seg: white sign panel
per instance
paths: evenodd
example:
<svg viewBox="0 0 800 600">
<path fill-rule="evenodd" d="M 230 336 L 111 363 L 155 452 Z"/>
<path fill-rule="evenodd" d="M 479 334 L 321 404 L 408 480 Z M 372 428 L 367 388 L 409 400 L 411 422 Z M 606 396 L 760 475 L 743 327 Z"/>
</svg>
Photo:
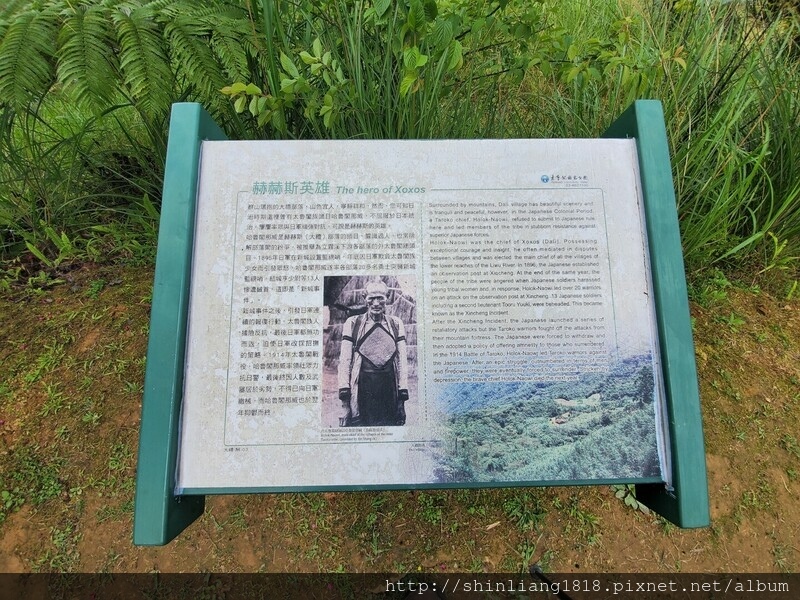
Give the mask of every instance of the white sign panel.
<svg viewBox="0 0 800 600">
<path fill-rule="evenodd" d="M 595 481 L 619 479 L 662 480 L 667 459 L 661 424 L 662 399 L 634 140 L 476 140 L 468 141 L 353 141 L 205 142 L 202 146 L 177 491 L 314 489 L 396 485 Z"/>
</svg>

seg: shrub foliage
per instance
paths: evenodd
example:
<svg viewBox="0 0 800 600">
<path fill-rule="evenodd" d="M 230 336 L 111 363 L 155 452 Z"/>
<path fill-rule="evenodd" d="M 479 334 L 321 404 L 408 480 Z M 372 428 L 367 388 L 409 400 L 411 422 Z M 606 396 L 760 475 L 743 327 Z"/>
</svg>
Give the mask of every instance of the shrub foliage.
<svg viewBox="0 0 800 600">
<path fill-rule="evenodd" d="M 5 258 L 34 247 L 51 260 L 61 250 L 51 241 L 65 233 L 81 249 L 94 234 L 113 232 L 112 247 L 132 232 L 153 234 L 152 207 L 158 209 L 169 106 L 177 100 L 201 101 L 232 139 L 264 138 L 595 137 L 635 98 L 656 97 L 663 101 L 671 143 L 685 255 L 691 271 L 714 262 L 757 259 L 763 269 L 788 266 L 800 252 L 800 141 L 800 71 L 797 12 L 786 2 L 728 3 L 597 0 L 588 12 L 582 2 L 477 0 L 10 0 L 0 10 L 0 253 Z"/>
</svg>

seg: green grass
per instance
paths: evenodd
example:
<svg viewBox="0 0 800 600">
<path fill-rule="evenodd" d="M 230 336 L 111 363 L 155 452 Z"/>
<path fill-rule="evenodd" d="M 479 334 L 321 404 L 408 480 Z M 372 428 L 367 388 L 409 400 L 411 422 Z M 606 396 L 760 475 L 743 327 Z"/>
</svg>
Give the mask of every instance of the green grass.
<svg viewBox="0 0 800 600">
<path fill-rule="evenodd" d="M 534 529 L 539 529 L 546 515 L 546 511 L 539 498 L 540 492 L 536 491 L 530 492 L 520 492 L 515 494 L 506 500 L 503 504 L 503 509 L 507 518 L 513 522 L 522 532 Z"/>
<path fill-rule="evenodd" d="M 0 107 L 0 258 L 29 254 L 52 269 L 71 261 L 121 259 L 145 263 L 153 259 L 165 144 L 167 102 L 191 96 L 208 106 L 232 138 L 597 137 L 635 98 L 654 97 L 663 101 L 670 140 L 685 256 L 691 272 L 717 266 L 748 265 L 764 271 L 796 268 L 800 247 L 800 175 L 795 163 L 800 143 L 800 69 L 797 19 L 748 14 L 743 3 L 667 2 L 600 0 L 588 12 L 583 1 L 508 2 L 501 11 L 493 2 L 439 1 L 437 12 L 402 3 L 296 2 L 277 15 L 271 2 L 249 13 L 241 2 L 230 0 L 208 54 L 211 33 L 194 4 L 182 1 L 159 9 L 152 26 L 172 53 L 187 60 L 161 64 L 153 53 L 149 73 L 170 73 L 155 83 L 137 61 L 124 65 L 136 74 L 103 70 L 91 86 L 66 43 L 55 50 L 62 74 L 73 79 L 43 89 L 40 104 L 23 103 L 22 93 L 34 93 L 36 78 L 16 88 L 15 70 L 0 73 L 0 85 L 15 90 Z M 65 10 L 42 13 L 66 40 L 107 43 L 101 28 L 78 31 L 71 25 L 75 8 L 63 0 L 52 1 Z M 40 61 L 45 43 L 39 24 L 32 32 L 29 61 Z M 97 14 L 117 28 L 117 2 L 96 3 Z M 20 11 L 11 10 L 0 21 L 16 40 Z M 247 55 L 258 45 L 264 50 L 248 63 Z M 99 283 L 86 294 L 92 299 L 103 290 Z M 185 20 L 177 29 L 175 15 Z"/>
<path fill-rule="evenodd" d="M 39 413 L 41 417 L 47 417 L 58 414 L 58 413 L 64 406 L 64 396 L 58 389 L 58 384 L 46 384 L 45 386 L 46 400 Z"/>
<path fill-rule="evenodd" d="M 212 73 L 192 61 L 173 61 L 179 72 L 150 95 L 121 86 L 112 102 L 93 106 L 80 101 L 77 88 L 52 81 L 20 105 L 0 100 L 0 260 L 0 288 L 38 302 L 67 277 L 70 262 L 120 260 L 141 265 L 154 259 L 167 126 L 166 101 L 186 99 L 203 101 L 232 139 L 266 138 L 597 137 L 635 98 L 656 97 L 664 103 L 682 234 L 693 299 L 716 315 L 717 332 L 740 335 L 756 321 L 728 307 L 734 267 L 752 274 L 787 275 L 783 297 L 795 300 L 800 249 L 800 68 L 796 20 L 760 20 L 743 13 L 742 3 L 682 2 L 676 11 L 667 2 L 598 0 L 589 11 L 581 1 L 512 2 L 486 20 L 495 3 L 439 0 L 439 16 L 425 16 L 427 25 L 409 35 L 409 12 L 403 7 L 376 18 L 352 9 L 375 5 L 334 0 L 316 3 L 294 2 L 278 21 L 258 11 L 226 30 L 243 32 L 237 42 L 261 46 L 258 59 Z M 348 564 L 345 553 L 364 556 L 368 566 L 390 559 L 410 570 L 441 550 L 440 536 L 472 536 L 469 557 L 461 566 L 475 571 L 484 569 L 484 536 L 505 535 L 510 539 L 499 567 L 518 572 L 544 549 L 536 537 L 556 513 L 563 533 L 581 547 L 602 543 L 598 511 L 578 494 L 555 492 L 462 490 L 447 492 L 353 494 L 338 504 L 322 495 L 284 495 L 266 522 L 251 523 L 244 508 L 226 509 L 219 521 L 225 532 L 280 525 L 287 540 L 300 539 L 298 555 L 326 570 Z M 53 379 L 70 370 L 66 351 L 75 341 L 56 336 L 39 338 L 37 347 L 15 371 L 39 396 L 33 412 L 41 419 L 72 419 L 44 429 L 42 435 L 56 436 L 51 448 L 31 442 L 2 457 L 0 476 L 0 523 L 23 506 L 50 507 L 60 495 L 96 494 L 109 502 L 96 514 L 100 523 L 131 518 L 133 446 L 128 442 L 111 443 L 94 473 L 70 478 L 57 451 L 114 427 L 114 412 L 96 381 L 109 377 L 123 394 L 140 395 L 142 365 L 111 343 L 93 348 L 78 360 L 73 396 Z M 48 521 L 42 555 L 30 564 L 41 570 L 76 568 L 79 532 L 71 521 Z M 86 306 L 64 318 L 61 327 L 100 325 L 108 321 L 115 276 L 106 272 L 77 292 Z M 764 409 L 736 418 L 713 408 L 737 449 L 769 442 L 772 423 L 783 420 Z M 756 481 L 737 496 L 736 520 L 775 510 L 779 482 Z M 775 440 L 787 481 L 800 480 L 797 434 L 787 429 Z M 773 323 L 756 334 L 758 341 L 788 350 L 795 346 L 785 324 Z M 746 387 L 724 369 L 710 385 L 738 405 Z M 423 523 L 406 554 L 397 552 L 401 524 Z M 775 541 L 771 555 L 777 569 L 796 568 L 785 542 Z M 175 10 L 192 11 L 191 2 L 174 2 L 152 23 L 159 28 L 174 22 Z M 238 82 L 256 84 L 260 93 L 223 95 L 221 87 Z M 457 12 L 454 29 L 437 43 L 436 24 Z M 19 393 L 0 382 L 0 399 L 11 404 Z M 429 58 L 423 66 L 406 62 L 414 48 Z M 728 335 L 706 341 L 723 350 Z M 68 13 L 77 4 L 53 0 Z M 269 91 L 277 103 L 260 108 Z M 146 318 L 132 327 L 146 334 Z M 457 40 L 464 62 L 454 61 Z M 795 377 L 794 408 L 800 400 Z M 635 501 L 626 491 L 620 501 Z"/>
<path fill-rule="evenodd" d="M 558 498 L 553 500 L 553 507 L 564 512 L 568 518 L 565 525 L 565 533 L 574 535 L 578 545 L 593 545 L 599 541 L 597 532 L 599 521 L 597 516 L 580 506 L 580 497 L 577 493 L 572 493 L 565 502 Z"/>
<path fill-rule="evenodd" d="M 50 531 L 50 547 L 46 549 L 44 554 L 37 562 L 35 570 L 41 572 L 66 572 L 74 570 L 80 562 L 80 555 L 76 547 L 82 537 L 81 533 L 77 532 L 74 524 L 67 523 L 62 527 L 52 527 Z"/>
<path fill-rule="evenodd" d="M 22 253 L 31 254 L 51 269 L 73 260 L 105 261 L 110 257 L 145 258 L 152 255 L 150 248 L 156 240 L 157 209 L 148 198 L 159 196 L 163 161 L 155 154 L 157 146 L 140 135 L 136 116 L 120 112 L 99 117 L 77 107 L 66 92 L 59 92 L 48 97 L 30 113 L 0 121 L 0 209 L 0 258 L 10 258 Z"/>
<path fill-rule="evenodd" d="M 51 345 L 45 345 L 45 351 L 37 358 L 36 363 L 30 371 L 24 377 L 25 382 L 29 384 L 36 382 L 45 374 L 49 373 L 59 366 L 64 357 L 65 352 L 63 344 L 55 343 Z"/>
<path fill-rule="evenodd" d="M 25 503 L 38 507 L 59 496 L 65 491 L 60 475 L 63 467 L 63 461 L 57 456 L 53 456 L 37 447 L 26 447 L 9 454 L 2 462 L 3 468 L 0 478 L 0 523 L 6 519 L 8 515 L 17 510 Z"/>
<path fill-rule="evenodd" d="M 685 256 L 691 271 L 704 269 L 713 263 L 760 260 L 764 269 L 784 257 L 796 256 L 800 240 L 800 179 L 796 167 L 800 113 L 800 63 L 792 46 L 798 22 L 788 20 L 767 24 L 746 16 L 740 4 L 696 3 L 692 9 L 679 12 L 669 9 L 670 3 L 605 2 L 592 3 L 592 11 L 578 11 L 578 3 L 567 2 L 553 8 L 550 19 L 556 26 L 547 37 L 545 78 L 531 74 L 527 81 L 531 104 L 541 108 L 531 114 L 531 132 L 534 137 L 596 137 L 634 98 L 651 97 L 662 99 L 669 134 Z"/>
<path fill-rule="evenodd" d="M 795 436 L 788 434 L 784 434 L 781 439 L 780 442 L 781 447 L 796 458 L 798 460 L 800 460 L 800 444 Z"/>
<path fill-rule="evenodd" d="M 445 502 L 444 494 L 441 492 L 420 492 L 417 498 L 419 505 L 419 514 L 422 520 L 432 525 L 441 525 L 443 516 L 443 506 Z"/>
</svg>

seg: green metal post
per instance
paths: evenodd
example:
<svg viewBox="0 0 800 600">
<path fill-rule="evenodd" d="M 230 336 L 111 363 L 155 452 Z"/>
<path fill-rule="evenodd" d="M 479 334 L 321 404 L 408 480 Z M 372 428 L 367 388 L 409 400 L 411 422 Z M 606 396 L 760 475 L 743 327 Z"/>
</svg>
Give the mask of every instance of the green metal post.
<svg viewBox="0 0 800 600">
<path fill-rule="evenodd" d="M 138 545 L 163 545 L 171 540 L 203 513 L 205 496 L 174 496 L 179 430 L 180 408 L 182 399 L 188 306 L 201 141 L 226 139 L 224 134 L 200 105 L 193 103 L 173 104 L 170 124 L 152 305 L 139 445 L 134 520 L 134 543 Z"/>
</svg>

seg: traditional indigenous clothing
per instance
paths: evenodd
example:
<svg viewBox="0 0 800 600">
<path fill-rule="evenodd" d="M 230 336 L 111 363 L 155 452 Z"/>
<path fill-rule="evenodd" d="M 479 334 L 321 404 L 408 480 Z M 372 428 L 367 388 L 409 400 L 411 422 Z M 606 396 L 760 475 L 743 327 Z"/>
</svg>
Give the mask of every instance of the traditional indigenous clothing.
<svg viewBox="0 0 800 600">
<path fill-rule="evenodd" d="M 379 321 L 375 321 L 366 314 L 348 318 L 343 327 L 341 349 L 338 371 L 338 388 L 351 390 L 349 405 L 351 417 L 346 425 L 375 426 L 386 426 L 403 425 L 405 412 L 402 406 L 404 399 L 399 397 L 399 390 L 408 390 L 408 361 L 404 326 L 400 318 L 383 315 Z"/>
</svg>

